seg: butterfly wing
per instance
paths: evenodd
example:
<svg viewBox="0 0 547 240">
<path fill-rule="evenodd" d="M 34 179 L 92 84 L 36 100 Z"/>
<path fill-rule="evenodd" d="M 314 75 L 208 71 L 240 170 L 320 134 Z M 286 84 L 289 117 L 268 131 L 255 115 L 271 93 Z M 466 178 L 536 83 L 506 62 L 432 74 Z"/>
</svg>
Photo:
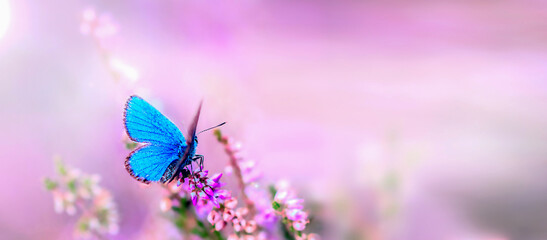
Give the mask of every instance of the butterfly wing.
<svg viewBox="0 0 547 240">
<path fill-rule="evenodd" d="M 194 157 L 197 145 L 196 136 L 196 130 L 199 119 L 202 103 L 200 102 L 197 112 L 189 128 L 188 134 L 189 138 L 186 142 L 186 147 L 184 152 L 183 150 L 183 155 L 177 163 L 178 164 L 170 165 L 161 181 L 164 183 L 167 182 L 171 182 L 176 176 L 176 171 L 181 168 L 191 163 L 193 157 Z"/>
<path fill-rule="evenodd" d="M 135 150 L 128 156 L 125 162 L 125 168 L 135 179 L 145 183 L 160 181 L 169 166 L 176 162 L 179 158 L 179 150 L 167 148 L 165 146 L 157 145 L 146 145 Z"/>
<path fill-rule="evenodd" d="M 141 98 L 137 96 L 131 96 L 126 103 L 124 118 L 124 122 L 127 133 L 132 140 L 137 142 L 149 144 L 133 151 L 127 158 L 125 162 L 125 166 L 128 172 L 136 179 L 142 182 L 147 183 L 154 181 L 163 181 L 162 177 L 170 165 L 173 166 L 185 151 L 188 146 L 182 134 L 174 124 L 151 105 Z"/>
<path fill-rule="evenodd" d="M 137 96 L 131 96 L 128 100 L 125 107 L 124 122 L 127 133 L 132 140 L 137 142 L 171 146 L 174 145 L 178 146 L 182 144 L 186 144 L 185 138 L 176 126 L 156 109 L 143 99 Z"/>
<path fill-rule="evenodd" d="M 197 125 L 199 120 L 202 104 L 202 102 L 199 103 L 198 109 L 190 126 L 188 129 L 188 136 L 190 136 L 193 138 L 195 137 L 196 133 Z M 190 140 L 189 142 L 191 142 Z"/>
</svg>

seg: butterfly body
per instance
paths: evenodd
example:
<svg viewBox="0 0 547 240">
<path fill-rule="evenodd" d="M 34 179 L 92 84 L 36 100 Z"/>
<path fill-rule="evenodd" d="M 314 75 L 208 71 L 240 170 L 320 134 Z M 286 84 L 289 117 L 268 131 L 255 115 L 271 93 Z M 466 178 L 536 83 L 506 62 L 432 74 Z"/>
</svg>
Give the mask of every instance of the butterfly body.
<svg viewBox="0 0 547 240">
<path fill-rule="evenodd" d="M 196 157 L 197 140 L 196 129 L 201 107 L 201 104 L 188 132 L 189 140 L 185 139 L 183 135 L 177 127 L 168 119 L 150 104 L 138 96 L 131 96 L 126 103 L 124 115 L 124 126 L 129 137 L 134 141 L 144 144 L 130 153 L 125 162 L 125 167 L 132 177 L 144 183 L 156 182 L 167 183 L 178 177 L 185 167 L 197 159 L 203 158 L 200 156 Z"/>
</svg>

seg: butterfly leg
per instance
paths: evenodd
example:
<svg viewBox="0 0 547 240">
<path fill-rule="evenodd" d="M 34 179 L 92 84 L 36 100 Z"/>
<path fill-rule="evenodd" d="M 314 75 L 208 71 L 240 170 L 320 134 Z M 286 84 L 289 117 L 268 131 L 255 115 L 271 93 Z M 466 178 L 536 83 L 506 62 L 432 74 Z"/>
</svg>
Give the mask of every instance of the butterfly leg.
<svg viewBox="0 0 547 240">
<path fill-rule="evenodd" d="M 204 156 L 202 155 L 195 155 L 193 159 L 195 161 L 199 159 L 200 161 L 199 165 L 201 170 L 203 169 L 203 164 Z"/>
</svg>

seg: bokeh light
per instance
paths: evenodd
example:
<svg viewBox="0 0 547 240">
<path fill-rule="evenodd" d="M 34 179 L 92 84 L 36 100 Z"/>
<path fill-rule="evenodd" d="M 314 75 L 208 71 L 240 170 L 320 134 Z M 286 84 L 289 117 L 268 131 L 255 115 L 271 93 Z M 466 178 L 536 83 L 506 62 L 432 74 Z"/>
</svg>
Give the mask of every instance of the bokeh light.
<svg viewBox="0 0 547 240">
<path fill-rule="evenodd" d="M 10 6 L 8 0 L 0 0 L 0 39 L 2 39 L 8 30 L 9 24 L 10 24 L 11 14 Z"/>
</svg>

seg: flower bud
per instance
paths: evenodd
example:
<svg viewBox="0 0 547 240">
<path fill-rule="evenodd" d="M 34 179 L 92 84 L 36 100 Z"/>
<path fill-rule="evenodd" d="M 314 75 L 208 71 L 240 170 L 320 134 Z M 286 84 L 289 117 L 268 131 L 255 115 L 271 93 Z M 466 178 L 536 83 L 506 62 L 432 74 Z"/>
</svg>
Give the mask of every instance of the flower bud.
<svg viewBox="0 0 547 240">
<path fill-rule="evenodd" d="M 172 206 L 172 200 L 166 197 L 164 198 L 160 201 L 160 209 L 162 212 L 166 212 L 170 210 Z"/>
<path fill-rule="evenodd" d="M 238 216 L 238 218 L 241 218 L 247 214 L 249 210 L 247 209 L 249 208 L 243 207 L 239 208 L 236 211 L 236 216 Z"/>
<path fill-rule="evenodd" d="M 287 208 L 292 209 L 303 209 L 303 204 L 304 200 L 302 199 L 294 198 L 296 199 L 290 199 L 286 201 L 286 204 Z"/>
<path fill-rule="evenodd" d="M 290 209 L 286 211 L 286 214 L 287 218 L 293 221 L 295 221 L 306 220 L 308 216 L 309 215 L 305 212 L 299 209 Z"/>
<path fill-rule="evenodd" d="M 214 210 L 212 211 L 208 214 L 207 219 L 210 222 L 208 223 L 214 224 L 220 220 L 220 214 L 216 211 Z"/>
<path fill-rule="evenodd" d="M 307 222 L 302 220 L 298 221 L 296 221 L 292 224 L 294 229 L 298 231 L 303 231 L 305 229 L 306 225 Z"/>
<path fill-rule="evenodd" d="M 224 221 L 228 221 L 233 219 L 235 214 L 234 215 L 234 211 L 230 209 L 225 209 L 224 214 L 223 212 L 223 217 Z"/>
<path fill-rule="evenodd" d="M 236 232 L 238 232 L 242 230 L 242 225 L 241 227 L 239 219 L 236 218 L 232 220 L 233 227 Z"/>
<path fill-rule="evenodd" d="M 238 202 L 237 199 L 233 198 L 231 198 L 225 201 L 225 205 L 227 208 L 234 209 L 237 205 Z"/>
<path fill-rule="evenodd" d="M 253 220 L 249 220 L 251 221 L 248 221 L 245 227 L 245 231 L 248 233 L 252 233 L 256 230 L 257 226 L 256 222 Z"/>
<path fill-rule="evenodd" d="M 228 236 L 227 240 L 239 240 L 238 236 L 234 234 L 230 234 L 232 235 Z"/>
<path fill-rule="evenodd" d="M 226 225 L 226 222 L 222 221 L 219 221 L 215 223 L 215 230 L 218 231 L 222 230 Z"/>
</svg>

